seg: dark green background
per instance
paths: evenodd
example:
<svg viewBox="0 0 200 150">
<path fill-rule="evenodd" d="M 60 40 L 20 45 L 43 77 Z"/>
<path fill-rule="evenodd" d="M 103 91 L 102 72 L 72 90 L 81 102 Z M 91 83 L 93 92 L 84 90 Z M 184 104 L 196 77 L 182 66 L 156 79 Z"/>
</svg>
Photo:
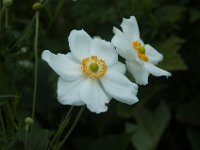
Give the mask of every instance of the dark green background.
<svg viewBox="0 0 200 150">
<path fill-rule="evenodd" d="M 137 18 L 142 38 L 145 42 L 150 44 L 164 55 L 164 60 L 158 66 L 172 73 L 172 77 L 168 79 L 164 77 L 159 78 L 150 76 L 148 85 L 144 86 L 140 86 L 138 95 L 140 102 L 132 106 L 125 105 L 114 100 L 109 104 L 109 111 L 100 115 L 92 113 L 86 110 L 82 116 L 76 128 L 68 140 L 63 147 L 63 149 L 76 150 L 180 150 L 200 150 L 200 58 L 200 1 L 196 0 L 103 0 L 79 0 L 75 1 L 63 0 L 49 0 L 44 6 L 40 14 L 39 55 L 44 49 L 48 49 L 56 53 L 66 53 L 69 51 L 67 38 L 72 29 L 83 29 L 88 32 L 91 36 L 100 36 L 104 39 L 111 40 L 113 35 L 112 30 L 113 26 L 119 27 L 123 18 L 128 18 L 133 15 Z M 30 116 L 31 112 L 34 72 L 34 53 L 33 49 L 34 33 L 34 12 L 32 8 L 33 1 L 21 0 L 20 1 L 14 0 L 13 5 L 9 7 L 9 20 L 7 29 L 4 26 L 4 16 L 2 17 L 0 37 L 0 107 L 6 126 L 6 133 L 0 131 L 0 150 L 4 145 L 6 149 L 23 149 L 24 145 L 24 118 Z M 58 103 L 56 97 L 56 86 L 58 77 L 50 67 L 39 58 L 39 71 L 38 92 L 37 96 L 35 125 L 31 141 L 32 149 L 43 150 L 57 129 L 60 122 L 67 112 L 69 107 L 63 106 Z M 16 98 L 6 98 L 2 95 L 16 95 Z M 80 108 L 76 106 L 76 110 L 72 116 L 72 121 L 75 116 L 75 114 Z M 28 66 L 24 65 L 20 61 L 28 61 Z M 20 128 L 15 130 L 13 122 Z M 126 74 L 134 81 L 128 73 Z"/>
</svg>

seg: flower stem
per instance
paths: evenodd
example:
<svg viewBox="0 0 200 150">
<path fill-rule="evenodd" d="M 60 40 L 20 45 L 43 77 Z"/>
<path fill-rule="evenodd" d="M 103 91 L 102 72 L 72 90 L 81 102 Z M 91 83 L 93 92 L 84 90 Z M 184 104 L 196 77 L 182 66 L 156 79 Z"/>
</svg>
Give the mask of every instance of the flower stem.
<svg viewBox="0 0 200 150">
<path fill-rule="evenodd" d="M 82 106 L 74 121 L 72 125 L 67 133 L 64 138 L 61 142 L 56 148 L 57 150 L 61 148 L 62 146 L 66 141 L 72 132 L 76 125 L 80 117 L 83 112 L 83 111 L 85 108 L 86 107 Z"/>
<path fill-rule="evenodd" d="M 2 19 L 1 21 L 3 13 L 5 9 L 5 6 L 3 6 L 0 12 L 0 30 L 1 28 L 1 23 Z"/>
<path fill-rule="evenodd" d="M 28 149 L 28 134 L 29 136 L 28 126 L 26 124 L 25 128 L 26 132 L 25 130 L 25 148 Z"/>
<path fill-rule="evenodd" d="M 1 128 L 0 129 L 4 136 L 4 139 L 6 139 L 6 130 L 3 118 L 2 113 L 0 108 L 0 118 Z M 2 149 L 5 149 L 5 145 L 3 143 L 2 145 Z"/>
<path fill-rule="evenodd" d="M 36 11 L 36 16 L 35 20 L 36 18 L 35 30 L 35 34 L 34 47 L 35 57 L 35 61 L 34 76 L 34 87 L 33 96 L 32 111 L 32 117 L 34 120 L 35 112 L 36 97 L 37 91 L 37 83 L 38 67 L 38 40 L 39 24 L 39 11 Z"/>
<path fill-rule="evenodd" d="M 8 7 L 6 7 L 5 10 L 5 28 L 9 27 L 8 26 Z"/>
<path fill-rule="evenodd" d="M 52 140 L 48 148 L 48 150 L 50 150 L 56 140 L 60 138 L 60 137 L 68 122 L 70 118 L 71 112 L 73 111 L 74 107 L 75 106 L 71 106 L 63 121 L 59 127 Z"/>
</svg>

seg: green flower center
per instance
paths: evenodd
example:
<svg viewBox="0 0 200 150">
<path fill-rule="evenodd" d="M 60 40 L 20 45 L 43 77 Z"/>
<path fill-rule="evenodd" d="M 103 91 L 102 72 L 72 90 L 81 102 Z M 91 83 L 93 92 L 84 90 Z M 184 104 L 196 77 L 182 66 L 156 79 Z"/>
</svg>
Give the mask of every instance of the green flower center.
<svg viewBox="0 0 200 150">
<path fill-rule="evenodd" d="M 145 54 L 145 50 L 144 46 L 142 46 L 138 48 L 138 50 L 141 54 Z"/>
<path fill-rule="evenodd" d="M 89 67 L 92 72 L 97 72 L 99 69 L 99 67 L 97 63 L 96 62 L 92 62 L 94 63 L 91 63 Z"/>
</svg>

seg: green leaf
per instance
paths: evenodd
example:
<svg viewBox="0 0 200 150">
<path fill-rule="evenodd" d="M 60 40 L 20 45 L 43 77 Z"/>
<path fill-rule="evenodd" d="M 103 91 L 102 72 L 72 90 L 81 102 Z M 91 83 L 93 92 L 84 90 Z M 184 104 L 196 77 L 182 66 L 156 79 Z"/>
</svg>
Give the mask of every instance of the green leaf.
<svg viewBox="0 0 200 150">
<path fill-rule="evenodd" d="M 192 9 L 188 12 L 190 12 L 190 22 L 192 23 L 200 19 L 200 11 L 196 9 Z"/>
<path fill-rule="evenodd" d="M 158 66 L 164 69 L 171 71 L 182 70 L 186 70 L 187 68 L 187 67 L 180 55 L 179 51 L 181 47 L 181 46 L 184 42 L 184 40 L 176 36 L 171 36 L 165 41 L 161 42 L 156 46 L 160 51 L 163 54 L 164 58 L 163 60 Z"/>
<path fill-rule="evenodd" d="M 116 111 L 117 115 L 123 118 L 128 118 L 132 117 L 135 111 L 136 107 L 138 107 L 145 104 L 145 103 L 149 101 L 148 100 L 154 96 L 160 91 L 167 87 L 167 85 L 165 84 L 160 85 L 162 84 L 157 85 L 159 84 L 153 84 L 155 85 L 151 85 L 151 87 L 147 86 L 143 87 L 140 92 L 140 93 L 144 93 L 138 96 L 139 98 L 140 96 L 140 102 L 138 104 L 134 105 L 129 105 L 121 103 L 117 103 L 116 106 Z"/>
<path fill-rule="evenodd" d="M 47 149 L 47 148 L 49 141 L 49 137 L 51 136 L 52 132 L 52 131 L 45 129 L 40 128 L 37 124 L 36 126 L 33 126 L 31 131 L 29 131 L 28 138 L 28 147 L 31 149 L 36 150 L 34 149 L 41 150 Z M 23 147 L 25 146 L 26 138 L 27 131 L 25 130 L 25 126 L 22 126 L 22 127 L 18 129 L 15 136 L 12 140 L 9 145 L 9 148 L 16 147 Z"/>
<path fill-rule="evenodd" d="M 157 21 L 158 19 L 160 23 L 166 24 L 167 22 L 172 23 L 174 23 L 182 18 L 182 15 L 183 13 L 186 9 L 187 8 L 182 6 L 176 5 L 166 5 L 162 7 L 161 7 L 157 10 L 155 14 L 156 14 Z M 174 13 L 171 13 L 172 12 Z M 163 17 L 164 16 L 166 17 Z"/>
<path fill-rule="evenodd" d="M 136 148 L 138 150 L 154 150 L 158 144 L 161 137 L 169 122 L 170 118 L 170 111 L 164 103 L 163 103 L 159 105 L 159 107 L 154 111 L 156 112 L 151 112 L 148 110 L 144 108 L 140 108 L 136 111 L 135 116 L 137 123 L 137 127 L 136 129 L 134 125 L 132 128 L 136 131 L 132 134 L 132 143 Z M 129 126 L 129 130 L 127 129 L 125 130 L 130 131 L 130 124 Z"/>
</svg>

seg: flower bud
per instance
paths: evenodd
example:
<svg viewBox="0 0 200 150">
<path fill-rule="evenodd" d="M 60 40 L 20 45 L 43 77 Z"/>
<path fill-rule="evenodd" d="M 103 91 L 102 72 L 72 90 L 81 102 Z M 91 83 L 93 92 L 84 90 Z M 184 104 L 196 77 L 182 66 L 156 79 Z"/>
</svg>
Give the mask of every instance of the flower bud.
<svg viewBox="0 0 200 150">
<path fill-rule="evenodd" d="M 32 9 L 36 11 L 40 11 L 42 8 L 43 7 L 41 3 L 39 2 L 37 2 L 33 4 Z"/>
<path fill-rule="evenodd" d="M 25 123 L 26 125 L 30 125 L 33 124 L 34 120 L 30 117 L 26 117 L 28 118 L 25 118 Z"/>
<path fill-rule="evenodd" d="M 13 2 L 12 0 L 3 0 L 3 5 L 6 6 L 11 6 Z"/>
</svg>

